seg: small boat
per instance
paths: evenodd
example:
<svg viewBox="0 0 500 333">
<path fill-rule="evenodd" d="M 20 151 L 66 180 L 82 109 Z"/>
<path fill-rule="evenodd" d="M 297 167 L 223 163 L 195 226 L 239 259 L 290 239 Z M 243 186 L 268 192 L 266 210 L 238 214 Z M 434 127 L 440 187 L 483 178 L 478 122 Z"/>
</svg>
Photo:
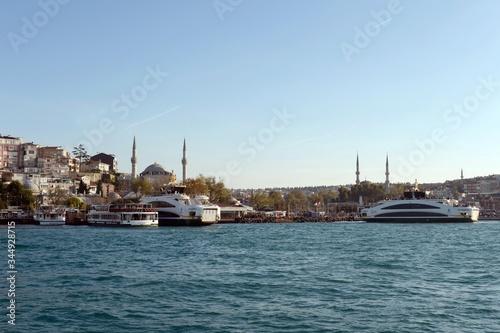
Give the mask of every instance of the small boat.
<svg viewBox="0 0 500 333">
<path fill-rule="evenodd" d="M 92 205 L 91 208 L 87 214 L 87 221 L 88 225 L 97 226 L 142 226 L 149 227 L 158 226 L 158 212 L 151 205 L 145 204 L 130 203 L 128 204 L 108 204 Z"/>
<path fill-rule="evenodd" d="M 44 226 L 48 226 L 65 225 L 66 221 L 66 216 L 65 207 L 61 206 L 43 205 L 38 207 L 35 211 L 33 218 L 38 225 Z"/>
<path fill-rule="evenodd" d="M 415 186 L 410 190 L 404 192 L 404 198 L 397 200 L 385 200 L 372 207 L 361 209 L 361 219 L 367 222 L 429 222 L 433 223 L 456 222 L 474 222 L 478 221 L 479 215 L 479 208 L 472 206 L 467 206 L 459 205 L 457 200 L 449 199 L 432 199 L 428 197 L 428 192 L 417 189 L 419 184 L 415 181 Z"/>
</svg>

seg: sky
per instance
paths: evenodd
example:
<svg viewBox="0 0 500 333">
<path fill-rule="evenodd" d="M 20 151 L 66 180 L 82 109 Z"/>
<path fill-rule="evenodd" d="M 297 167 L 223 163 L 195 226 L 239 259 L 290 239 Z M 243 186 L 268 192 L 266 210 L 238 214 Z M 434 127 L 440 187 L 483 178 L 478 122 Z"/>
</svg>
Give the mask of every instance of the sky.
<svg viewBox="0 0 500 333">
<path fill-rule="evenodd" d="M 494 0 L 474 1 L 436 1 L 232 0 L 135 1 L 127 0 L 47 0 L 31 1 L 0 1 L 0 103 L 1 117 L 0 134 L 13 136 L 45 146 L 61 146 L 70 151 L 82 143 L 91 155 L 101 152 L 116 155 L 120 172 L 131 172 L 132 141 L 136 136 L 139 173 L 155 161 L 182 177 L 182 145 L 185 138 L 187 146 L 187 177 L 202 175 L 219 177 L 231 188 L 261 188 L 351 184 L 355 182 L 356 155 L 360 157 L 360 180 L 385 182 L 385 162 L 388 155 L 391 182 L 440 182 L 459 178 L 462 169 L 466 178 L 500 173 L 500 19 L 500 2 Z"/>
</svg>

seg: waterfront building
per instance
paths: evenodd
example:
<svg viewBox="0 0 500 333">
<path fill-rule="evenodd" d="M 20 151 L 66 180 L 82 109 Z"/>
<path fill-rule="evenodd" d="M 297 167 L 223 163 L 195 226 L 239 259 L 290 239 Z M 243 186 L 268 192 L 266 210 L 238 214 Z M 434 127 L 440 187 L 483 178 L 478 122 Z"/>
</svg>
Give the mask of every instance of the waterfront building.
<svg viewBox="0 0 500 333">
<path fill-rule="evenodd" d="M 19 171 L 21 164 L 21 145 L 23 142 L 23 137 L 1 136 L 0 134 L 0 169 L 6 169 L 12 171 Z"/>
<path fill-rule="evenodd" d="M 32 190 L 34 194 L 40 194 L 44 195 L 48 193 L 57 189 L 60 189 L 68 193 L 74 193 L 75 189 L 75 184 L 74 180 L 66 177 L 55 177 L 51 176 L 47 177 L 40 174 L 36 174 L 24 173 L 20 172 L 18 173 L 12 173 L 12 177 L 10 180 L 14 181 L 18 181 L 23 184 L 25 188 Z"/>
<path fill-rule="evenodd" d="M 37 164 L 38 172 L 46 176 L 51 176 L 60 177 L 69 176 L 70 166 L 70 160 L 72 159 L 67 151 L 63 148 L 59 146 L 44 146 L 37 148 Z"/>
</svg>

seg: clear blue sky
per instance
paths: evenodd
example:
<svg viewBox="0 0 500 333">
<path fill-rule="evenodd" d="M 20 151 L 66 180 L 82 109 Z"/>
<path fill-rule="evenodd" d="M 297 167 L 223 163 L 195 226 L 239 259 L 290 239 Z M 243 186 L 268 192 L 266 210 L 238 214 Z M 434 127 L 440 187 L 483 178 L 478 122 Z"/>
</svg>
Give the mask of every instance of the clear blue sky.
<svg viewBox="0 0 500 333">
<path fill-rule="evenodd" d="M 0 49 L 1 79 L 0 84 L 1 132 L 43 145 L 59 145 L 69 150 L 83 142 L 91 154 L 102 152 L 117 155 L 120 171 L 129 172 L 133 135 L 137 138 L 139 171 L 156 161 L 181 176 L 182 141 L 186 137 L 188 149 L 188 177 L 200 174 L 225 176 L 227 185 L 233 188 L 349 184 L 355 182 L 355 153 L 359 151 L 361 178 L 376 182 L 385 181 L 385 158 L 388 153 L 392 181 L 438 182 L 458 178 L 463 167 L 465 178 L 500 173 L 500 26 L 498 1 L 372 1 L 224 0 L 142 1 L 40 0 L 40 1 L 0 1 Z"/>
</svg>

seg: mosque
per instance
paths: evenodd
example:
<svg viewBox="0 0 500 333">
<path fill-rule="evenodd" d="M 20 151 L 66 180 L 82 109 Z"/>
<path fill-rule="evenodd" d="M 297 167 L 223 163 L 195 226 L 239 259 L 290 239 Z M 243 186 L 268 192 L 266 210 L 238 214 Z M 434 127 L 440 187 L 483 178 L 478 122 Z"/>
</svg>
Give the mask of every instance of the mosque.
<svg viewBox="0 0 500 333">
<path fill-rule="evenodd" d="M 388 192 L 389 192 L 390 188 L 390 184 L 389 177 L 390 173 L 389 172 L 389 166 L 388 155 L 386 155 L 386 170 L 385 174 L 386 178 L 384 185 L 385 191 Z M 359 154 L 357 154 L 356 159 L 356 173 L 355 171 L 356 177 L 356 185 L 361 185 L 359 184 L 363 183 L 368 181 L 360 182 L 360 181 L 359 175 L 360 177 L 359 160 Z"/>
<path fill-rule="evenodd" d="M 136 145 L 136 139 L 134 135 L 131 160 L 132 168 L 132 180 L 140 177 L 149 181 L 153 183 L 159 182 L 164 183 L 175 183 L 176 177 L 173 170 L 169 171 L 162 165 L 155 162 L 145 168 L 143 172 L 138 175 L 137 172 L 137 161 L 138 161 Z M 183 157 L 181 161 L 183 168 L 182 179 L 182 183 L 185 183 L 186 177 L 187 166 L 186 147 L 186 141 L 184 138 L 183 149 Z"/>
</svg>

